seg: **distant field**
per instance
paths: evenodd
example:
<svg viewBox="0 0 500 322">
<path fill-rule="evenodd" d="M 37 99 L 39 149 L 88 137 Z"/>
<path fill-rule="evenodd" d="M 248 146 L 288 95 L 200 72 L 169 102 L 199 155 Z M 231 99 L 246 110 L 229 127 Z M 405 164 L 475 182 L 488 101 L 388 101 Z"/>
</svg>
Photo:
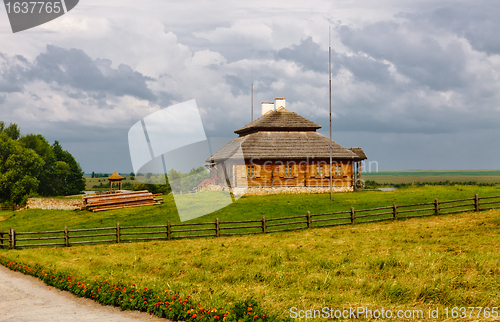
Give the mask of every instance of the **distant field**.
<svg viewBox="0 0 500 322">
<path fill-rule="evenodd" d="M 368 172 L 364 172 L 362 175 L 364 180 L 372 180 L 378 183 L 401 183 L 424 182 L 437 182 L 441 181 L 460 182 L 467 182 L 474 181 L 478 183 L 500 183 L 500 170 L 421 170 L 417 171 L 390 171 Z"/>
</svg>

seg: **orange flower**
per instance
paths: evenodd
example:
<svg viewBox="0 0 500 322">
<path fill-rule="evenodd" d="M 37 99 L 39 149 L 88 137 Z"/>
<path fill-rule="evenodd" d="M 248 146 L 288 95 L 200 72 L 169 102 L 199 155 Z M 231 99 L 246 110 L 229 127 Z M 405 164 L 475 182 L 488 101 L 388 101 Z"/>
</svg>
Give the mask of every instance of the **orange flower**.
<svg viewBox="0 0 500 322">
<path fill-rule="evenodd" d="M 193 314 L 192 318 L 196 318 L 197 315 L 195 314 Z"/>
</svg>

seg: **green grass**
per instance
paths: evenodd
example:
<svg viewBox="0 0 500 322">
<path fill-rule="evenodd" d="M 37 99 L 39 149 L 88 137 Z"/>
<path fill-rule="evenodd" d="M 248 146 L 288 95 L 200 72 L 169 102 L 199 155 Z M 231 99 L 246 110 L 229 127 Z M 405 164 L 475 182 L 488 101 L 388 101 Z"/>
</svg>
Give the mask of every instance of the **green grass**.
<svg viewBox="0 0 500 322">
<path fill-rule="evenodd" d="M 474 181 L 478 183 L 500 183 L 500 170 L 417 170 L 415 171 L 389 171 L 367 172 L 363 172 L 363 179 L 368 180 L 373 180 L 379 183 L 395 183 L 430 182 L 448 181 L 453 182 L 467 182 Z"/>
<path fill-rule="evenodd" d="M 393 222 L 348 226 L 264 235 L 210 238 L 203 239 L 61 248 L 49 248 L 0 251 L 0 255 L 14 261 L 33 265 L 37 264 L 68 272 L 85 279 L 110 280 L 156 289 L 170 289 L 185 295 L 192 295 L 195 300 L 216 305 L 233 303 L 252 295 L 268 311 L 287 317 L 292 306 L 301 309 L 320 309 L 325 306 L 341 309 L 360 306 L 376 309 L 384 308 L 394 310 L 421 309 L 426 312 L 429 307 L 477 306 L 494 307 L 500 303 L 500 211 L 485 212 L 433 217 Z M 320 210 L 324 206 L 321 202 L 327 195 L 307 196 L 302 200 L 310 202 L 307 206 Z M 363 203 L 352 193 L 345 200 L 358 200 L 358 205 Z M 276 203 L 281 198 L 261 198 Z M 252 215 L 262 210 L 246 208 Z M 251 202 L 253 198 L 247 198 L 243 203 Z M 297 203 L 293 207 L 302 207 Z"/>
<path fill-rule="evenodd" d="M 209 214 L 186 222 L 213 222 L 217 217 L 221 221 L 260 220 L 264 214 L 268 219 L 288 216 L 305 215 L 307 211 L 316 214 L 349 210 L 352 205 L 357 209 L 364 209 L 385 206 L 390 206 L 394 201 L 398 204 L 407 204 L 431 202 L 436 198 L 446 200 L 472 198 L 476 192 L 482 197 L 500 195 L 500 187 L 456 186 L 429 186 L 425 187 L 417 187 L 403 188 L 393 192 L 373 191 L 368 191 L 345 193 L 335 193 L 333 202 L 329 200 L 329 194 L 309 194 L 254 196 L 243 197 L 233 204 Z M 0 228 L 6 231 L 10 228 L 14 228 L 18 231 L 37 231 L 60 230 L 67 226 L 71 229 L 83 228 L 112 227 L 118 222 L 123 226 L 165 225 L 167 221 L 178 224 L 180 221 L 172 195 L 163 196 L 164 203 L 160 205 L 144 207 L 121 209 L 101 212 L 29 209 L 17 212 L 7 212 L 9 218 L 0 222 Z M 217 191 L 210 193 L 216 195 Z"/>
</svg>

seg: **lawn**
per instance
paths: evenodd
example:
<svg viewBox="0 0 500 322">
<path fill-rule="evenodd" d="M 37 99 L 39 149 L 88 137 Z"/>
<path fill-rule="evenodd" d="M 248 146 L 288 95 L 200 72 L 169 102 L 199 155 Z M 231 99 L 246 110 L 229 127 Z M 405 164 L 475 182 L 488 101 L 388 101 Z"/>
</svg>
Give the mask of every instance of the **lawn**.
<svg viewBox="0 0 500 322">
<path fill-rule="evenodd" d="M 362 306 L 372 309 L 409 310 L 426 310 L 439 306 L 441 311 L 446 307 L 495 307 L 500 301 L 500 211 L 492 211 L 413 219 L 403 221 L 369 224 L 261 235 L 125 244 L 102 245 L 83 247 L 29 249 L 7 251 L 0 251 L 0 255 L 12 260 L 32 265 L 36 264 L 69 272 L 84 279 L 109 280 L 155 289 L 170 289 L 185 295 L 191 295 L 196 301 L 217 306 L 233 303 L 252 295 L 268 311 L 288 318 L 292 306 L 300 310 L 319 309 L 325 306 L 340 309 Z M 313 197 L 309 206 L 321 199 L 325 195 Z M 324 205 L 316 205 L 318 211 Z M 262 199 L 279 200 L 271 197 Z"/>
<path fill-rule="evenodd" d="M 329 194 L 308 194 L 286 195 L 253 196 L 243 197 L 233 204 L 206 215 L 187 222 L 213 222 L 218 217 L 220 221 L 259 220 L 264 215 L 268 218 L 274 218 L 299 215 L 305 215 L 307 211 L 316 214 L 349 210 L 352 205 L 357 209 L 364 209 L 385 206 L 390 206 L 394 201 L 398 204 L 407 204 L 431 202 L 436 198 L 446 200 L 472 198 L 476 192 L 482 197 L 500 195 L 500 187 L 456 186 L 428 186 L 403 188 L 393 192 L 375 191 L 366 191 L 346 193 L 334 193 L 334 200 L 330 201 Z M 18 231 L 36 231 L 59 230 L 67 226 L 71 229 L 105 227 L 114 227 L 118 221 L 123 226 L 164 225 L 169 221 L 174 224 L 180 222 L 172 195 L 163 196 L 164 201 L 163 205 L 122 209 L 95 213 L 86 211 L 42 210 L 33 209 L 16 212 L 3 212 L 2 216 L 9 218 L 0 222 L 0 228 L 6 231 L 10 228 L 14 228 Z"/>
</svg>

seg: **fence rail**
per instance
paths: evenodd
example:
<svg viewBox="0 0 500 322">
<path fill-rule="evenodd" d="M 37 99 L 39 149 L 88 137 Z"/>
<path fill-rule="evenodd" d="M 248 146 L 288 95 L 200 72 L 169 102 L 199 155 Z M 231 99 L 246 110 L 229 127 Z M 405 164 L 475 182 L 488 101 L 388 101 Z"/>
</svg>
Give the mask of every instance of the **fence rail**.
<svg viewBox="0 0 500 322">
<path fill-rule="evenodd" d="M 436 199 L 432 202 L 401 205 L 397 205 L 395 201 L 392 206 L 363 209 L 355 209 L 351 206 L 350 210 L 312 215 L 309 211 L 304 215 L 268 219 L 264 216 L 259 220 L 227 221 L 222 222 L 217 219 L 213 222 L 191 223 L 181 223 L 171 224 L 169 220 L 163 225 L 137 226 L 121 226 L 118 222 L 115 227 L 86 228 L 82 229 L 68 229 L 51 231 L 31 232 L 18 232 L 14 229 L 10 229 L 7 233 L 0 228 L 0 249 L 7 248 L 53 246 L 67 246 L 85 244 L 134 242 L 139 241 L 167 240 L 200 237 L 212 237 L 253 234 L 263 234 L 275 232 L 298 230 L 312 228 L 330 227 L 372 222 L 389 221 L 419 217 L 442 215 L 473 211 L 479 211 L 500 208 L 500 196 L 479 197 L 477 194 L 472 198 L 442 201 Z"/>
</svg>

